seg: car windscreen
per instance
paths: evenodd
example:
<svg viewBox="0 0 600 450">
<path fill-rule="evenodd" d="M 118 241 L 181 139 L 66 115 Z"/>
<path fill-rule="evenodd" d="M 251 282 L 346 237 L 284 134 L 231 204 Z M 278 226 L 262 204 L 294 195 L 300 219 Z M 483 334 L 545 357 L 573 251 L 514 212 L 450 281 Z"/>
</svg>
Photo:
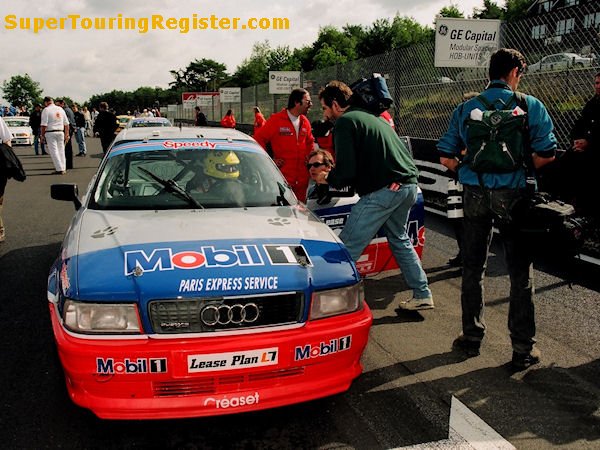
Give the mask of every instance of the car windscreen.
<svg viewBox="0 0 600 450">
<path fill-rule="evenodd" d="M 149 127 L 162 127 L 171 126 L 170 122 L 166 121 L 133 121 L 131 125 L 132 128 Z"/>
<path fill-rule="evenodd" d="M 5 124 L 6 123 L 8 127 L 18 127 L 29 126 L 29 122 L 28 119 L 20 120 L 16 120 L 12 119 L 14 120 L 5 120 Z"/>
<path fill-rule="evenodd" d="M 283 178 L 270 158 L 264 153 L 235 150 L 179 149 L 160 150 L 122 153 L 111 156 L 102 167 L 90 197 L 89 207 L 93 209 L 120 210 L 141 210 L 258 207 L 294 204 L 297 202 Z"/>
</svg>

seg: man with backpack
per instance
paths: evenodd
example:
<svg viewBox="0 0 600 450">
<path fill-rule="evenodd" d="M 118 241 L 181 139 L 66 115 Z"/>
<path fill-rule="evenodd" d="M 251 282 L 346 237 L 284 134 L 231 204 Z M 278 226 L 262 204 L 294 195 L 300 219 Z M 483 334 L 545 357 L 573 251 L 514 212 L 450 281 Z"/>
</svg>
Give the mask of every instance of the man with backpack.
<svg viewBox="0 0 600 450">
<path fill-rule="evenodd" d="M 533 299 L 533 275 L 532 256 L 526 235 L 521 230 L 513 214 L 513 207 L 526 197 L 528 181 L 533 181 L 533 171 L 554 160 L 556 145 L 552 121 L 544 105 L 534 97 L 516 92 L 526 69 L 525 57 L 515 49 L 499 49 L 491 56 L 489 70 L 490 83 L 481 94 L 459 105 L 453 112 L 448 130 L 438 143 L 441 163 L 449 169 L 458 172 L 458 178 L 464 189 L 464 216 L 463 275 L 461 295 L 462 317 L 462 332 L 453 344 L 453 348 L 463 351 L 468 357 L 479 356 L 481 342 L 485 333 L 483 283 L 493 226 L 498 228 L 502 238 L 511 285 L 508 325 L 513 349 L 512 364 L 515 369 L 522 370 L 540 361 L 540 352 L 535 346 L 535 323 Z M 460 154 L 466 147 L 466 154 Z"/>
</svg>

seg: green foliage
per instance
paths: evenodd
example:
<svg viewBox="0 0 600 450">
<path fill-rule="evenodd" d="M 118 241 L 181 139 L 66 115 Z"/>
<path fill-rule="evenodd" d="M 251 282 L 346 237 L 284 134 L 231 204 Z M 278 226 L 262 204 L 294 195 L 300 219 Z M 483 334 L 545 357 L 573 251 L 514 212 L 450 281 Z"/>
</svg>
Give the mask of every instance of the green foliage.
<svg viewBox="0 0 600 450">
<path fill-rule="evenodd" d="M 271 48 L 269 41 L 265 40 L 264 42 L 258 42 L 254 44 L 250 58 L 244 60 L 236 70 L 229 84 L 233 86 L 245 87 L 263 83 L 268 81 L 268 72 L 282 70 L 300 70 L 301 61 L 298 53 L 291 51 L 288 46 L 280 46 L 276 48 Z"/>
<path fill-rule="evenodd" d="M 413 44 L 424 42 L 433 39 L 434 35 L 432 28 L 422 26 L 412 18 L 404 16 L 396 15 L 392 21 L 388 19 L 380 19 L 374 22 L 372 26 L 366 30 L 363 37 L 357 44 L 358 56 L 362 58 L 391 51 L 392 50 L 409 46 Z"/>
<path fill-rule="evenodd" d="M 449 18 L 464 18 L 464 13 L 458 9 L 458 5 L 454 4 L 449 5 L 451 6 L 446 6 L 442 8 L 438 14 L 439 16 Z"/>
<path fill-rule="evenodd" d="M 536 0 L 506 0 L 505 8 L 504 13 L 504 19 L 508 22 L 514 22 L 519 20 L 523 18 L 529 8 L 534 2 Z"/>
<path fill-rule="evenodd" d="M 26 73 L 23 75 L 14 75 L 9 80 L 5 80 L 2 85 L 3 97 L 15 107 L 25 106 L 29 109 L 31 109 L 33 104 L 37 103 L 41 103 L 42 90 L 39 83 L 35 81 Z"/>
<path fill-rule="evenodd" d="M 110 108 L 114 109 L 119 114 L 126 114 L 128 111 L 132 112 L 136 109 L 140 111 L 144 108 L 151 108 L 155 106 L 157 102 L 160 105 L 172 104 L 181 102 L 181 94 L 186 89 L 177 90 L 173 89 L 165 90 L 159 87 L 152 88 L 150 87 L 141 87 L 133 91 L 123 92 L 125 91 L 114 90 L 108 93 L 98 94 L 91 97 L 87 103 L 88 108 L 94 107 L 98 108 L 101 101 L 107 102 Z"/>
<path fill-rule="evenodd" d="M 191 62 L 185 69 L 173 70 L 169 71 L 175 80 L 168 85 L 175 89 L 183 89 L 189 91 L 200 91 L 217 90 L 221 83 L 228 78 L 225 65 L 211 59 L 203 59 L 199 60 L 197 59 Z"/>
<path fill-rule="evenodd" d="M 504 15 L 504 10 L 491 0 L 484 0 L 483 8 L 474 8 L 473 13 L 473 18 L 480 19 L 503 19 Z"/>
</svg>

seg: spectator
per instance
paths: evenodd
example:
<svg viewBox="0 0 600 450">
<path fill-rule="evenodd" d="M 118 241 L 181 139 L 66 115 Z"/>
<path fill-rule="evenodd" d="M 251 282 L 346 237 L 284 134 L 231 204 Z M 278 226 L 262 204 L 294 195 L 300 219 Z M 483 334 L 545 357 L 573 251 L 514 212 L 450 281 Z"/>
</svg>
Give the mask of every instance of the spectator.
<svg viewBox="0 0 600 450">
<path fill-rule="evenodd" d="M 73 107 L 73 111 L 75 118 L 76 127 L 75 136 L 78 146 L 79 151 L 77 155 L 81 157 L 86 156 L 86 147 L 85 136 L 86 122 L 84 114 L 80 111 L 78 105 L 74 103 Z"/>
<path fill-rule="evenodd" d="M 236 122 L 235 118 L 231 109 L 228 109 L 225 116 L 222 118 L 220 123 L 222 127 L 229 128 L 235 128 L 236 124 Z"/>
<path fill-rule="evenodd" d="M 453 343 L 453 348 L 463 351 L 467 357 L 479 356 L 481 343 L 485 333 L 483 284 L 493 226 L 499 229 L 505 252 L 506 264 L 511 283 L 508 325 L 513 349 L 512 364 L 515 369 L 522 370 L 540 361 L 540 352 L 535 346 L 535 323 L 533 299 L 533 275 L 532 258 L 526 234 L 521 231 L 514 219 L 511 208 L 525 196 L 527 170 L 521 166 L 509 173 L 474 172 L 471 161 L 459 165 L 460 152 L 467 148 L 466 159 L 473 150 L 469 148 L 466 121 L 476 109 L 483 111 L 488 109 L 487 104 L 500 109 L 513 108 L 518 104 L 517 89 L 526 69 L 526 61 L 521 53 L 513 49 L 499 49 L 491 55 L 489 70 L 490 83 L 480 95 L 461 104 L 453 112 L 448 130 L 438 143 L 441 163 L 452 171 L 458 172 L 458 178 L 464 189 L 464 215 L 463 276 L 461 293 L 462 317 L 462 332 Z M 537 169 L 553 160 L 556 147 L 552 121 L 544 105 L 535 97 L 522 95 L 528 106 L 526 116 L 530 147 L 520 147 L 524 150 L 525 163 Z"/>
<path fill-rule="evenodd" d="M 84 116 L 85 122 L 85 136 L 90 136 L 92 133 L 92 128 L 93 124 L 92 120 L 92 116 L 90 112 L 86 106 L 84 106 L 82 112 Z"/>
<path fill-rule="evenodd" d="M 266 122 L 266 120 L 259 107 L 257 106 L 256 106 L 253 108 L 254 112 L 254 118 L 255 116 L 254 125 L 254 130 L 253 135 L 256 135 L 257 130 L 263 126 Z"/>
<path fill-rule="evenodd" d="M 6 173 L 4 173 L 4 165 L 0 164 L 0 242 L 3 242 L 5 239 L 5 229 L 1 213 L 2 215 L 3 204 L 5 188 L 7 183 L 8 177 Z M 8 127 L 2 118 L 0 118 L 0 143 L 7 144 L 5 145 L 11 146 L 12 137 L 13 137 Z"/>
<path fill-rule="evenodd" d="M 201 126 L 203 127 L 208 125 L 206 116 L 205 115 L 201 110 L 199 106 L 195 106 L 195 126 Z"/>
<path fill-rule="evenodd" d="M 575 204 L 577 211 L 596 219 L 600 219 L 600 209 L 596 191 L 596 179 L 598 167 L 600 163 L 600 71 L 594 77 L 595 94 L 585 105 L 580 116 L 574 125 L 571 135 L 573 142 L 573 153 L 566 156 L 572 167 L 570 180 L 575 184 Z"/>
<path fill-rule="evenodd" d="M 334 147 L 336 151 L 336 166 L 330 170 L 311 175 L 318 184 L 328 184 L 338 189 L 352 184 L 361 198 L 353 207 L 340 236 L 352 258 L 357 261 L 367 245 L 382 227 L 386 233 L 389 244 L 408 286 L 412 289 L 412 299 L 400 303 L 400 309 L 413 310 L 431 309 L 435 306 L 425 273 L 407 231 L 408 216 L 411 208 L 417 200 L 417 181 L 418 171 L 409 151 L 391 127 L 374 114 L 358 107 L 350 106 L 349 102 L 352 92 L 348 86 L 338 81 L 332 81 L 318 93 L 325 118 L 334 123 Z"/>
<path fill-rule="evenodd" d="M 41 117 L 41 113 L 42 109 L 40 104 L 36 104 L 32 113 L 29 119 L 29 124 L 32 129 L 34 136 L 34 149 L 35 155 L 40 155 L 40 143 L 41 145 L 41 154 L 47 154 L 45 150 L 45 144 L 42 142 L 40 142 Z"/>
<path fill-rule="evenodd" d="M 105 155 L 113 141 L 115 136 L 115 132 L 118 128 L 117 121 L 115 114 L 109 111 L 108 103 L 102 101 L 99 106 L 100 107 L 100 111 L 94 123 L 94 133 L 98 133 L 100 137 L 103 152 Z"/>
<path fill-rule="evenodd" d="M 69 123 L 69 135 L 66 141 L 65 146 L 65 157 L 67 171 L 68 170 L 73 168 L 73 155 L 72 138 L 75 133 L 76 129 L 75 117 L 73 111 L 63 99 L 57 99 L 55 103 L 62 108 L 63 108 L 67 116 Z"/>
<path fill-rule="evenodd" d="M 305 201 L 309 177 L 305 167 L 306 158 L 313 149 L 314 145 L 314 139 L 310 123 L 306 115 L 312 104 L 310 94 L 305 89 L 297 88 L 292 91 L 288 99 L 287 108 L 270 116 L 265 125 L 258 129 L 253 138 L 262 146 L 273 159 L 292 188 L 297 198 L 301 201 Z"/>
<path fill-rule="evenodd" d="M 330 172 L 333 167 L 335 166 L 333 156 L 329 151 L 319 148 L 312 151 L 308 156 L 306 166 L 313 185 L 308 187 L 307 199 L 316 199 L 318 205 L 329 203 L 331 200 L 328 187 L 326 184 L 317 184 L 313 182 L 320 177 L 322 172 Z"/>
<path fill-rule="evenodd" d="M 64 109 L 54 104 L 52 97 L 44 97 L 44 108 L 41 115 L 41 129 L 40 134 L 42 142 L 46 144 L 46 148 L 53 162 L 55 169 L 55 174 L 66 174 L 66 168 L 65 145 L 69 137 L 69 122 Z"/>
</svg>

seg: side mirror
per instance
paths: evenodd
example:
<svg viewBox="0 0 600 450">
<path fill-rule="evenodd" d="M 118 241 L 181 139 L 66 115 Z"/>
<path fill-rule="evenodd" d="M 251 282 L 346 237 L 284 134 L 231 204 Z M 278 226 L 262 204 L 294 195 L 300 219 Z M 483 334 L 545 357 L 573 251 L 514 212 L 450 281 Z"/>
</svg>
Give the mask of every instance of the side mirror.
<svg viewBox="0 0 600 450">
<path fill-rule="evenodd" d="M 55 184 L 51 185 L 51 198 L 56 200 L 71 201 L 74 203 L 76 211 L 80 209 L 82 205 L 80 198 L 79 200 L 78 188 L 77 184 L 71 183 L 65 183 L 63 184 Z"/>
</svg>

